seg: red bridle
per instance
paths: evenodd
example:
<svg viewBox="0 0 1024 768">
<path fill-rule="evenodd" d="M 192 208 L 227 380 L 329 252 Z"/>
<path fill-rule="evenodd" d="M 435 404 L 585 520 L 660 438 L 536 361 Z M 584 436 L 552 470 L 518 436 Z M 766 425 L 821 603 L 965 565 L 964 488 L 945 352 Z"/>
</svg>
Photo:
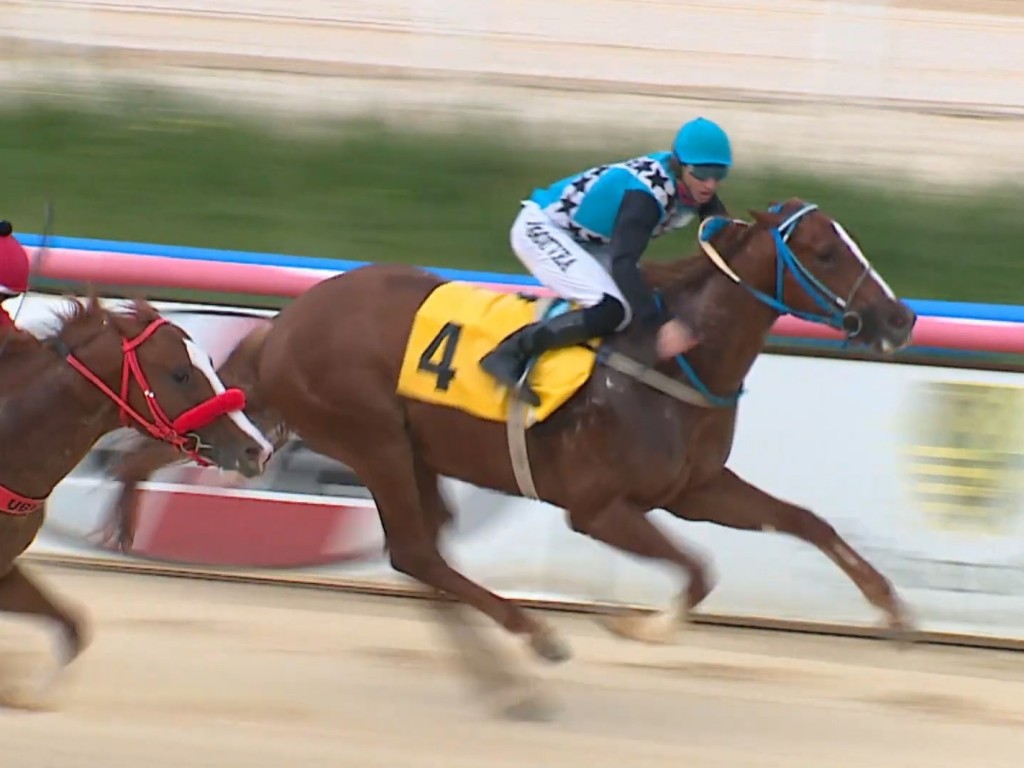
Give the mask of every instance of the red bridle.
<svg viewBox="0 0 1024 768">
<path fill-rule="evenodd" d="M 237 388 L 232 388 L 214 396 L 183 413 L 172 421 L 159 405 L 138 360 L 136 349 L 149 339 L 157 329 L 168 322 L 165 318 L 156 318 L 135 338 L 122 340 L 123 356 L 121 394 L 117 394 L 72 354 L 66 356 L 67 362 L 119 406 L 119 417 L 122 425 L 129 426 L 133 420 L 142 426 L 151 436 L 169 443 L 202 466 L 211 466 L 212 462 L 199 455 L 200 441 L 194 431 L 202 428 L 223 415 L 244 409 L 246 401 L 244 392 Z M 153 421 L 149 422 L 129 405 L 128 399 L 132 378 L 136 381 L 144 396 Z"/>
<path fill-rule="evenodd" d="M 202 466 L 213 464 L 198 453 L 201 443 L 194 430 L 200 429 L 223 415 L 244 409 L 246 402 L 244 392 L 236 388 L 228 389 L 188 410 L 172 421 L 159 405 L 137 358 L 136 349 L 152 336 L 157 329 L 168 322 L 164 317 L 153 320 L 136 338 L 122 340 L 123 357 L 121 395 L 117 394 L 69 351 L 65 356 L 67 362 L 85 378 L 98 388 L 119 407 L 119 417 L 122 425 L 129 426 L 132 420 L 143 426 L 150 435 L 171 444 Z M 22 496 L 0 485 L 0 514 L 27 515 L 39 508 L 45 500 Z M 153 420 L 149 422 L 129 405 L 128 399 L 132 378 L 136 381 L 145 398 Z"/>
</svg>

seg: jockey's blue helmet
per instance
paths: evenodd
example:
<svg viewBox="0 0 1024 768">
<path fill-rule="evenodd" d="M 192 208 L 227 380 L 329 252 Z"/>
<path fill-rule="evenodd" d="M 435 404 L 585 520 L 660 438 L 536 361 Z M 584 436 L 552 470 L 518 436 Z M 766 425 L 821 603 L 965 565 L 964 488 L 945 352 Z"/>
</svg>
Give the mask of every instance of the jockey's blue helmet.
<svg viewBox="0 0 1024 768">
<path fill-rule="evenodd" d="M 730 141 L 725 131 L 716 123 L 703 117 L 699 117 L 684 123 L 677 133 L 672 146 L 673 154 L 683 165 L 698 166 L 718 165 L 728 168 L 732 165 L 732 155 Z"/>
</svg>

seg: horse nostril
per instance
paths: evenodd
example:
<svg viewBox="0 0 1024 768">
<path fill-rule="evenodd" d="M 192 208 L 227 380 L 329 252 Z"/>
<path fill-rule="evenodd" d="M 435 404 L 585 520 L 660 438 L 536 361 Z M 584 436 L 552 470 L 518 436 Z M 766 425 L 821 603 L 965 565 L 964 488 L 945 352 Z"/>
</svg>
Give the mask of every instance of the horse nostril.
<svg viewBox="0 0 1024 768">
<path fill-rule="evenodd" d="M 898 330 L 906 329 L 913 326 L 916 322 L 916 314 L 912 311 L 906 308 L 901 307 L 892 312 L 889 317 L 888 323 L 891 328 Z"/>
<path fill-rule="evenodd" d="M 246 458 L 253 460 L 258 461 L 262 458 L 263 452 L 262 448 L 258 446 L 250 446 L 245 450 L 245 454 Z"/>
</svg>

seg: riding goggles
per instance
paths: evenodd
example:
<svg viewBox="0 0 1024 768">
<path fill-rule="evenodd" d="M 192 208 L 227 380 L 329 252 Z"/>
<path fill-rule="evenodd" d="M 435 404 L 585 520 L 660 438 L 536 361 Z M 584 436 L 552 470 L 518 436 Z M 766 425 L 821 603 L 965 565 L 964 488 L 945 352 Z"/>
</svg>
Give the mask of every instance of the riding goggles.
<svg viewBox="0 0 1024 768">
<path fill-rule="evenodd" d="M 700 181 L 706 181 L 710 179 L 714 179 L 720 181 L 727 177 L 729 171 L 728 166 L 711 164 L 703 164 L 701 165 L 689 165 L 688 169 L 692 176 Z"/>
</svg>

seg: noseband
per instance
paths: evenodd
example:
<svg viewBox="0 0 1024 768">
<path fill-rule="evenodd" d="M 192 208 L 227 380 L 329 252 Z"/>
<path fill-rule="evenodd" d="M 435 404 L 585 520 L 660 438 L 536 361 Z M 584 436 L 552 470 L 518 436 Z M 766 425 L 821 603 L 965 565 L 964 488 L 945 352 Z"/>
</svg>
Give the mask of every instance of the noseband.
<svg viewBox="0 0 1024 768">
<path fill-rule="evenodd" d="M 140 425 L 153 437 L 171 444 L 201 466 L 211 466 L 212 462 L 198 453 L 203 446 L 199 437 L 195 432 L 226 414 L 245 408 L 245 396 L 241 389 L 231 388 L 206 400 L 181 414 L 172 421 L 160 406 L 139 362 L 136 350 L 162 326 L 169 322 L 164 318 L 156 318 L 135 338 L 122 340 L 123 357 L 120 396 L 115 392 L 67 349 L 62 351 L 67 362 L 118 406 L 120 422 L 123 426 L 130 426 L 132 421 Z M 153 421 L 148 421 L 127 403 L 132 380 L 138 383 Z"/>
<path fill-rule="evenodd" d="M 847 342 L 863 330 L 861 314 L 849 309 L 857 293 L 871 272 L 870 264 L 865 263 L 863 272 L 854 283 L 849 294 L 845 299 L 837 295 L 809 271 L 796 256 L 788 244 L 789 239 L 803 217 L 817 209 L 817 205 L 808 203 L 771 230 L 776 252 L 776 289 L 774 297 L 746 284 L 711 244 L 710 239 L 733 220 L 715 215 L 702 221 L 698 231 L 698 241 L 708 257 L 720 271 L 747 290 L 761 302 L 781 313 L 795 316 L 808 321 L 829 326 L 845 332 Z M 738 392 L 725 396 L 714 394 L 709 390 L 685 356 L 681 354 L 674 357 L 677 365 L 696 390 L 711 407 L 726 408 L 734 407 L 743 393 L 742 387 Z M 787 270 L 802 289 L 822 311 L 821 314 L 796 310 L 784 301 L 784 283 Z M 780 213 L 783 205 L 777 204 L 768 209 L 773 213 Z M 661 308 L 663 300 L 657 292 L 654 297 Z"/>
<path fill-rule="evenodd" d="M 710 239 L 729 223 L 729 219 L 720 216 L 710 217 L 701 223 L 698 233 L 698 241 L 709 258 L 726 276 L 745 288 L 763 303 L 782 313 L 843 331 L 848 341 L 861 332 L 864 321 L 859 313 L 849 309 L 857 293 L 871 272 L 870 265 L 864 264 L 864 270 L 855 282 L 846 298 L 840 297 L 809 271 L 796 256 L 787 243 L 803 217 L 818 209 L 817 205 L 808 203 L 771 230 L 776 250 L 776 287 L 775 296 L 764 293 L 743 281 L 710 243 Z M 784 299 L 784 282 L 787 271 L 791 274 L 801 288 L 822 311 L 822 313 L 804 312 L 789 306 Z M 782 206 L 777 204 L 768 209 L 773 213 L 781 213 Z"/>
<path fill-rule="evenodd" d="M 186 411 L 172 421 L 160 406 L 137 357 L 137 349 L 150 338 L 163 325 L 169 322 L 164 318 L 156 318 L 142 332 L 132 339 L 122 339 L 123 358 L 120 396 L 116 393 L 73 354 L 64 342 L 57 340 L 57 349 L 70 365 L 118 406 L 120 423 L 129 427 L 133 421 L 142 426 L 151 436 L 170 444 L 202 466 L 209 466 L 213 464 L 199 453 L 203 445 L 195 431 L 202 428 L 221 416 L 245 408 L 245 395 L 239 388 L 228 389 Z M 0 485 L 0 514 L 23 516 L 36 511 L 46 500 L 22 496 Z M 128 404 L 129 390 L 134 379 L 145 399 L 153 421 L 149 421 Z"/>
</svg>

